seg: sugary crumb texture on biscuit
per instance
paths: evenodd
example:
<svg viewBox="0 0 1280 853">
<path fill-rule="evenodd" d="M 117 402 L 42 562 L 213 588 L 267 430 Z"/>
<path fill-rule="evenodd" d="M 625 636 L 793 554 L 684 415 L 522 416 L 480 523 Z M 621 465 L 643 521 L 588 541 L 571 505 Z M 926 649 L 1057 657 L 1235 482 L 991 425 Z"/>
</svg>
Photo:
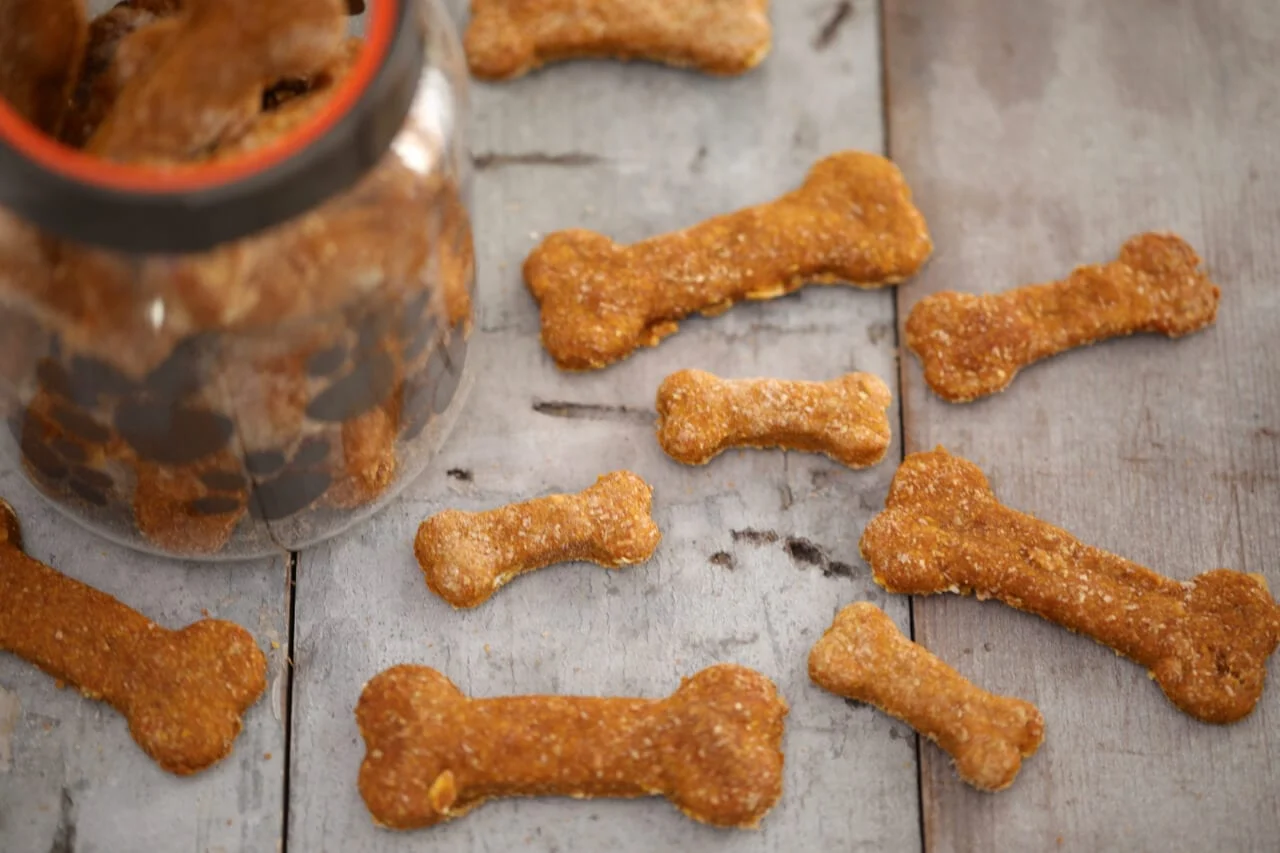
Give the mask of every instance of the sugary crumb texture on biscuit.
<svg viewBox="0 0 1280 853">
<path fill-rule="evenodd" d="M 737 447 L 776 448 L 822 453 L 852 468 L 864 468 L 882 461 L 892 438 L 887 410 L 892 398 L 888 386 L 875 375 L 854 372 L 826 382 L 767 379 L 724 380 L 704 371 L 688 369 L 670 375 L 660 385 L 656 402 L 659 419 L 657 429 L 659 444 L 671 458 L 688 465 L 703 465 L 725 450 Z"/>
<path fill-rule="evenodd" d="M 359 789 L 376 823 L 396 830 L 426 827 L 461 816 L 489 799 L 515 796 L 622 797 L 665 796 L 689 818 L 718 827 L 754 828 L 782 795 L 782 741 L 787 705 L 769 679 L 745 667 L 720 663 L 685 679 L 673 696 L 658 700 L 539 695 L 485 699 L 466 698 L 443 674 L 424 666 L 402 665 L 383 672 L 366 685 L 355 713 L 367 750 L 359 775 Z"/>
<path fill-rule="evenodd" d="M 1130 561 L 1078 541 L 1065 530 L 1000 504 L 979 467 L 940 448 L 908 456 L 892 481 L 885 508 L 865 528 L 860 547 L 877 583 L 891 592 L 920 595 L 948 592 L 995 599 L 1095 639 L 1145 667 L 1176 707 L 1204 722 L 1230 723 L 1249 715 L 1262 695 L 1268 658 L 1280 642 L 1280 611 L 1262 576 L 1218 568 L 1185 581 L 1173 580 Z"/>
<path fill-rule="evenodd" d="M 952 402 L 966 402 L 1004 390 L 1023 367 L 1068 350 L 1119 336 L 1145 332 L 1178 338 L 1214 323 L 1221 292 L 1201 268 L 1201 259 L 1185 241 L 1173 234 L 1144 233 L 1128 239 L 1114 262 L 1079 267 L 1062 281 L 1021 287 L 1000 293 L 981 295 L 945 291 L 924 298 L 912 308 L 905 324 L 905 342 L 921 361 L 927 383 L 940 396 Z"/>
<path fill-rule="evenodd" d="M 552 495 L 477 513 L 449 509 L 423 521 L 415 538 L 415 553 L 429 588 L 456 608 L 472 608 L 486 601 L 501 587 L 519 575 L 561 562 L 588 561 L 609 569 L 643 562 L 653 555 L 662 535 L 652 516 L 652 488 L 633 472 L 618 471 L 600 476 L 595 484 L 579 493 Z"/>
<path fill-rule="evenodd" d="M 771 49 L 772 31 L 768 15 L 768 0 L 516 0 L 472 0 L 470 21 L 463 40 L 471 73 L 480 79 L 497 80 L 516 78 L 545 64 L 573 59 L 604 58 L 619 60 L 648 60 L 697 70 L 714 75 L 740 75 L 762 63 Z"/>
<path fill-rule="evenodd" d="M 580 229 L 551 234 L 526 259 L 523 278 L 541 308 L 542 344 L 561 369 L 594 370 L 626 358 L 641 346 L 653 346 L 677 330 L 679 321 L 692 314 L 719 315 L 738 301 L 775 299 L 808 283 L 852 285 L 869 289 L 897 283 L 915 274 L 933 249 L 923 216 L 912 204 L 910 190 L 898 167 L 879 155 L 850 150 L 829 156 L 814 165 L 802 187 L 772 202 L 711 219 L 687 229 L 622 247 L 601 234 Z"/>
<path fill-rule="evenodd" d="M 36 665 L 53 677 L 74 685 L 85 697 L 106 702 L 127 718 L 131 734 L 140 747 L 165 770 L 182 776 L 198 772 L 229 755 L 242 725 L 242 715 L 260 696 L 266 687 L 266 659 L 254 640 L 241 626 L 207 618 L 176 632 L 162 628 L 117 600 L 68 577 L 23 553 L 17 515 L 0 499 L 0 648 Z"/>
<path fill-rule="evenodd" d="M 842 609 L 809 654 L 809 675 L 816 684 L 840 696 L 870 704 L 902 721 L 949 753 L 961 778 L 979 790 L 1000 791 L 1012 785 L 1024 758 L 1034 755 L 1043 740 L 1044 721 L 1037 707 L 1023 700 L 995 695 L 975 686 L 929 651 L 905 637 L 885 613 L 869 602 L 857 602 Z"/>
</svg>

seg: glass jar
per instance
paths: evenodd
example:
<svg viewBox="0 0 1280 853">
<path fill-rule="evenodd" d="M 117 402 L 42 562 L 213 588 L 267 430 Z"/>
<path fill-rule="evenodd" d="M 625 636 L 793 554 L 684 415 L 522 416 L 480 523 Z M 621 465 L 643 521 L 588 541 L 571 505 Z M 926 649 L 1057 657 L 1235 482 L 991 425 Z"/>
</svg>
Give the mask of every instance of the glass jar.
<svg viewBox="0 0 1280 853">
<path fill-rule="evenodd" d="M 13 464 L 61 511 L 100 534 L 134 548 L 181 558 L 241 559 L 316 544 L 377 511 L 418 474 L 443 439 L 465 390 L 474 278 L 464 126 L 466 77 L 456 33 L 437 0 L 375 0 L 357 25 L 349 28 L 347 0 L 305 0 L 306 16 L 264 11 L 260 23 L 179 10 L 179 0 L 126 0 L 92 22 L 83 66 L 49 67 L 49 54 L 28 56 L 32 74 L 0 85 L 0 327 L 0 442 Z M 54 43 L 66 21 L 36 20 Z M 222 68 L 244 69 L 210 81 L 210 51 Z"/>
</svg>

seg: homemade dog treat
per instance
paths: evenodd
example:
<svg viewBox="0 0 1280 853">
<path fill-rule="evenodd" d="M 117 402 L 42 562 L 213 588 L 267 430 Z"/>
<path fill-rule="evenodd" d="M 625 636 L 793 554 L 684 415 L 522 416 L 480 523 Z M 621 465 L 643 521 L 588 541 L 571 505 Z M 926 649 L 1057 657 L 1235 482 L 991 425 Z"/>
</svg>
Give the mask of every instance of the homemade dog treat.
<svg viewBox="0 0 1280 853">
<path fill-rule="evenodd" d="M 258 699 L 265 687 L 266 660 L 250 635 L 240 626 L 207 618 L 180 631 L 165 630 L 111 597 L 69 578 L 23 553 L 18 519 L 10 506 L 0 499 L 0 649 L 14 653 L 53 676 L 76 686 L 85 697 L 106 701 L 128 719 L 132 737 L 164 770 L 181 775 L 197 773 L 228 755 L 241 728 L 242 713 Z"/>
<path fill-rule="evenodd" d="M 685 230 L 622 247 L 591 231 L 571 230 L 550 235 L 529 257 L 524 266 L 525 281 L 542 308 L 542 344 L 561 368 L 579 370 L 598 368 L 623 359 L 640 346 L 652 346 L 677 330 L 678 321 L 692 314 L 718 315 L 742 299 L 771 299 L 796 290 L 807 282 L 850 284 L 868 288 L 897 283 L 917 272 L 933 250 L 923 217 L 912 204 L 910 191 L 898 167 L 878 155 L 851 151 L 828 156 L 813 167 L 803 187 L 770 203 L 715 218 Z"/>
<path fill-rule="evenodd" d="M 922 361 L 926 381 L 939 396 L 954 402 L 965 402 L 1003 390 L 1024 366 L 1067 350 L 1115 337 L 1142 332 L 1160 333 L 1175 339 L 1214 323 L 1220 292 L 1200 268 L 1201 260 L 1189 245 L 1174 235 L 1149 233 L 1135 236 L 1124 244 L 1117 260 L 1108 264 L 1078 267 L 1067 279 L 1056 283 L 1031 285 L 996 294 L 978 295 L 945 291 L 923 299 L 912 308 L 905 325 L 907 345 Z"/>
<path fill-rule="evenodd" d="M 0 94 L 22 117 L 47 133 L 57 134 L 84 57 L 88 33 L 88 25 L 83 0 L 6 0 L 0 6 L 4 22 L 0 29 Z"/>
<path fill-rule="evenodd" d="M 882 460 L 892 438 L 886 411 L 892 397 L 884 381 L 868 373 L 851 373 L 827 382 L 790 381 L 773 379 L 724 380 L 700 370 L 682 370 L 665 378 L 657 394 L 658 439 L 665 452 L 675 460 L 690 465 L 705 464 L 721 452 L 732 447 L 774 447 L 823 453 L 852 468 L 866 467 Z"/>
<path fill-rule="evenodd" d="M 562 696 L 529 696 L 483 699 L 466 698 L 444 675 L 428 667 L 403 665 L 380 674 L 365 686 L 355 713 L 368 750 L 359 774 L 359 789 L 376 823 L 388 828 L 407 829 L 430 826 L 465 814 L 489 799 L 514 796 L 631 797 L 663 795 L 694 820 L 721 827 L 754 828 L 780 797 L 784 756 L 781 749 L 787 705 L 769 678 L 744 667 L 721 663 L 684 680 L 673 696 L 659 700 Z"/>
<path fill-rule="evenodd" d="M 577 58 L 603 57 L 622 60 L 645 59 L 720 75 L 739 75 L 758 65 L 770 51 L 771 35 L 767 0 L 521 0 L 472 0 L 470 24 L 465 36 L 465 49 L 472 74 L 482 79 L 505 79 L 519 76 L 546 63 Z"/>
<path fill-rule="evenodd" d="M 1064 530 L 1000 505 L 979 468 L 940 449 L 910 455 L 895 476 L 883 511 L 870 522 L 861 539 L 861 553 L 873 569 L 875 581 L 891 592 L 920 595 L 949 592 L 996 599 L 1093 638 L 1148 668 L 1169 699 L 1185 712 L 1205 722 L 1230 723 L 1249 715 L 1263 691 L 1267 659 L 1280 641 L 1280 612 L 1262 577 L 1224 569 L 1207 572 L 1185 582 L 1171 580 L 1127 560 L 1079 542 Z"/>
<path fill-rule="evenodd" d="M 612 568 L 639 563 L 651 557 L 662 536 L 651 516 L 652 488 L 632 472 L 620 471 L 601 476 L 595 485 L 577 494 L 548 496 L 479 513 L 448 510 L 424 520 L 416 535 L 415 552 L 429 588 L 456 608 L 472 608 L 489 599 L 495 591 L 515 577 L 556 563 L 581 560 Z"/>
<path fill-rule="evenodd" d="M 88 151 L 109 159 L 133 161 L 180 161 L 208 154 L 216 146 L 246 129 L 262 109 L 264 90 L 283 78 L 304 78 L 328 66 L 341 52 L 346 35 L 346 0 L 287 0 L 265 4 L 254 0 L 190 0 L 178 16 L 155 26 L 172 27 L 171 47 L 155 55 L 144 73 L 135 75 L 121 89 L 112 109 L 87 143 Z M 117 52 L 123 52 L 133 39 L 147 38 L 145 29 L 125 37 Z M 245 50 L 245 45 L 272 45 L 270 50 Z M 221 70 L 216 75 L 207 72 L 215 64 Z M 190 103 L 199 103 L 200 109 L 188 109 Z"/>
<path fill-rule="evenodd" d="M 992 694 L 977 687 L 923 647 L 904 637 L 889 617 L 873 604 L 859 601 L 844 608 L 810 653 L 808 670 L 814 683 L 840 696 L 871 704 L 911 726 L 951 755 L 961 779 L 980 790 L 997 791 L 1012 785 L 1024 758 L 1034 754 L 1043 740 L 1043 720 L 1039 711 L 1026 701 Z"/>
</svg>

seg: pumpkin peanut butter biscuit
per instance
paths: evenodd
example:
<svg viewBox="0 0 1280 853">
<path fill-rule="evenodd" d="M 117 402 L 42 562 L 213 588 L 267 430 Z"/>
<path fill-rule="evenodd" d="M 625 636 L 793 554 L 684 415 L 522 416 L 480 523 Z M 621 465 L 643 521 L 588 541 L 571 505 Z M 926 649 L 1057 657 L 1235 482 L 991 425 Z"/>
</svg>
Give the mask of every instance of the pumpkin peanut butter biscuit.
<svg viewBox="0 0 1280 853">
<path fill-rule="evenodd" d="M 133 738 L 164 770 L 181 775 L 197 773 L 228 755 L 241 728 L 243 712 L 257 700 L 265 688 L 266 659 L 245 629 L 227 622 L 204 619 L 180 631 L 165 630 L 113 598 L 65 576 L 22 552 L 19 523 L 11 507 L 0 499 L 0 649 L 14 653 L 53 676 L 76 686 L 86 697 L 106 701 L 127 718 Z"/>
<path fill-rule="evenodd" d="M 441 673 L 427 667 L 402 665 L 383 672 L 365 686 L 355 713 L 367 750 L 359 775 L 359 790 L 376 823 L 389 828 L 410 829 L 431 826 L 463 815 L 490 799 L 515 796 L 567 796 L 576 798 L 665 796 L 689 818 L 718 827 L 755 828 L 781 795 L 784 756 L 781 747 L 787 705 L 769 678 L 744 667 L 721 663 L 685 679 L 673 696 L 659 700 L 538 695 L 484 699 L 469 699 Z"/>
<path fill-rule="evenodd" d="M 595 485 L 577 494 L 549 496 L 478 513 L 449 510 L 428 518 L 419 528 L 414 550 L 430 589 L 457 608 L 472 608 L 488 600 L 499 588 L 519 575 L 560 562 L 584 560 L 610 569 L 638 563 L 651 557 L 662 536 L 651 516 L 652 488 L 632 472 L 620 471 L 601 476 Z"/>
<path fill-rule="evenodd" d="M 925 298 L 912 308 L 905 326 L 905 343 L 922 361 L 926 381 L 938 395 L 952 402 L 966 402 L 1004 390 L 1024 366 L 1070 349 L 1120 336 L 1149 331 L 1176 338 L 1213 324 L 1221 293 L 1200 268 L 1200 259 L 1189 245 L 1174 235 L 1146 233 L 1132 238 L 1124 245 L 1117 260 L 1107 264 L 1078 267 L 1065 281 L 1025 286 L 997 294 L 978 295 L 945 291 Z"/>
<path fill-rule="evenodd" d="M 1231 723 L 1250 714 L 1265 687 L 1266 661 L 1280 642 L 1280 612 L 1262 577 L 1225 569 L 1206 572 L 1188 581 L 1175 581 L 1120 557 L 1082 543 L 1060 528 L 1000 505 L 981 471 L 974 464 L 940 449 L 909 455 L 894 477 L 884 511 L 872 519 L 861 538 L 861 553 L 871 566 L 875 581 L 890 592 L 919 595 L 949 592 L 996 599 L 1094 639 L 1147 668 L 1169 699 L 1184 712 L 1207 723 Z"/>
<path fill-rule="evenodd" d="M 542 344 L 561 368 L 573 370 L 597 369 L 627 357 L 640 346 L 653 346 L 677 330 L 678 322 L 691 314 L 718 315 L 743 299 L 761 300 L 779 297 L 812 282 L 873 288 L 897 283 L 917 272 L 933 250 L 923 217 L 912 204 L 910 191 L 898 167 L 879 155 L 850 151 L 829 156 L 814 166 L 802 187 L 772 202 L 712 219 L 682 231 L 621 247 L 594 231 L 574 230 L 552 234 L 526 259 L 523 277 L 542 310 Z"/>
<path fill-rule="evenodd" d="M 1043 740 L 1043 717 L 1032 704 L 1018 699 L 995 695 L 975 686 L 927 650 L 903 636 L 888 616 L 872 603 L 858 602 L 845 607 L 812 650 L 809 659 L 809 675 L 817 685 L 846 698 L 869 703 L 906 723 L 950 754 L 962 779 L 979 790 L 998 791 L 1011 786 L 1024 760 L 1035 753 Z"/>
<path fill-rule="evenodd" d="M 252 0 L 188 0 L 180 14 L 133 33 L 118 48 L 124 51 L 130 39 L 149 38 L 148 30 L 157 26 L 165 29 L 168 46 L 148 62 L 145 74 L 137 74 L 120 89 L 113 107 L 88 141 L 88 152 L 107 159 L 130 162 L 179 162 L 203 157 L 250 126 L 261 111 L 263 91 L 283 78 L 307 77 L 331 65 L 343 52 L 346 35 L 346 8 L 343 0 L 281 0 L 266 4 Z"/>
<path fill-rule="evenodd" d="M 665 378 L 657 394 L 658 439 L 665 452 L 674 459 L 688 465 L 703 465 L 725 450 L 734 447 L 780 448 L 823 453 L 852 468 L 863 468 L 882 460 L 892 438 L 886 410 L 892 399 L 886 383 L 869 373 L 852 373 L 827 382 L 813 382 L 766 379 L 725 380 L 700 370 L 683 370 Z"/>
<path fill-rule="evenodd" d="M 476 77 L 493 80 L 514 78 L 547 63 L 578 58 L 644 59 L 682 67 L 690 67 L 715 75 L 739 75 L 755 67 L 766 57 L 771 47 L 771 27 L 768 16 L 768 0 L 472 0 L 470 24 L 465 36 L 465 47 L 471 71 Z"/>
</svg>

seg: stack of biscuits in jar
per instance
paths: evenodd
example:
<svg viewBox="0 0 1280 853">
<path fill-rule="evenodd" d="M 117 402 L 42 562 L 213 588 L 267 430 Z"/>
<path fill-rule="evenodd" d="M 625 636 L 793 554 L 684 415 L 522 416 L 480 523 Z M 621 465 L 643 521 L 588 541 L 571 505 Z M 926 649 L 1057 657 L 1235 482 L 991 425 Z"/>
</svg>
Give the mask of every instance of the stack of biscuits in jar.
<svg viewBox="0 0 1280 853">
<path fill-rule="evenodd" d="M 25 471 L 40 490 L 108 533 L 173 555 L 234 557 L 305 544 L 383 496 L 414 463 L 415 438 L 447 407 L 461 378 L 472 314 L 473 255 L 470 224 L 445 139 L 421 139 L 441 168 L 426 171 L 388 154 L 353 187 L 288 222 L 202 252 L 179 255 L 139 255 L 96 248 L 49 235 L 0 210 L 0 404 Z M 0 75 L 0 94 L 43 133 L 105 162 L 169 169 L 223 164 L 276 143 L 327 107 L 359 58 L 362 40 L 348 35 L 344 0 L 270 4 L 127 0 L 88 22 L 81 0 L 12 0 L 17 24 L 0 32 L 0 53 L 10 62 Z"/>
<path fill-rule="evenodd" d="M 663 699 L 534 696 L 470 698 L 436 670 L 406 663 L 378 675 L 365 686 L 355 712 L 368 749 L 357 784 L 377 824 L 398 829 L 435 825 L 502 795 L 665 796 L 688 817 L 719 827 L 755 827 L 782 796 L 783 737 L 788 705 L 769 678 L 744 667 L 722 663 L 692 675 Z M 884 509 L 865 529 L 859 545 L 877 583 L 890 592 L 914 595 L 953 593 L 996 599 L 1104 643 L 1146 668 L 1174 706 L 1200 721 L 1226 724 L 1247 717 L 1262 695 L 1267 660 L 1280 642 L 1280 611 L 1261 577 L 1222 568 L 1181 583 L 1079 541 L 1062 529 L 1001 504 L 978 467 L 940 448 L 907 456 L 893 479 Z M 585 229 L 552 234 L 527 258 L 524 279 L 542 314 L 542 344 L 565 370 L 597 370 L 662 341 L 690 314 L 718 315 L 738 301 L 772 299 L 812 282 L 871 288 L 905 283 L 923 267 L 933 247 L 901 171 L 874 153 L 836 152 L 818 162 L 795 190 L 775 200 L 626 247 Z M 143 748 L 169 770 L 192 773 L 229 752 L 243 712 L 262 690 L 263 660 L 242 630 L 209 620 L 172 635 L 24 555 L 11 511 L 0 550 L 0 609 L 19 601 L 1 624 L 0 644 L 121 709 Z M 1214 322 L 1220 293 L 1191 247 L 1173 234 L 1141 234 L 1127 239 L 1111 262 L 1080 267 L 1061 280 L 987 295 L 944 292 L 919 302 L 904 323 L 905 343 L 922 361 L 927 382 L 939 396 L 959 404 L 1006 389 L 1023 366 L 1071 348 L 1134 332 L 1186 335 Z M 473 74 L 489 79 L 515 77 L 547 62 L 584 56 L 656 60 L 718 74 L 743 73 L 764 59 L 772 39 L 765 0 L 593 0 L 474 0 L 466 47 Z M 806 665 L 815 685 L 899 717 L 950 754 L 962 779 L 983 791 L 1007 788 L 1044 738 L 1044 720 L 1032 703 L 987 693 L 906 636 L 874 604 L 854 601 L 841 611 L 812 649 Z M 518 576 L 558 562 L 586 560 L 611 569 L 648 560 L 663 537 L 652 515 L 653 491 L 640 477 L 619 469 L 576 494 L 551 495 L 477 513 L 448 510 L 423 521 L 413 546 L 429 589 L 458 609 L 478 607 Z M 888 385 L 875 376 L 855 372 L 820 382 L 767 378 L 730 380 L 688 368 L 669 375 L 656 391 L 657 440 L 672 460 L 702 466 L 729 448 L 779 448 L 825 454 L 852 469 L 881 463 L 891 443 Z M 97 630 L 116 623 L 121 646 L 148 664 L 146 719 L 138 702 L 99 675 L 126 665 L 116 658 L 87 665 L 72 643 L 48 641 L 49 630 L 73 631 L 64 611 Z M 190 711 L 192 694 L 207 712 L 175 741 L 171 721 Z M 175 689 L 186 671 L 205 673 L 199 695 Z"/>
</svg>

